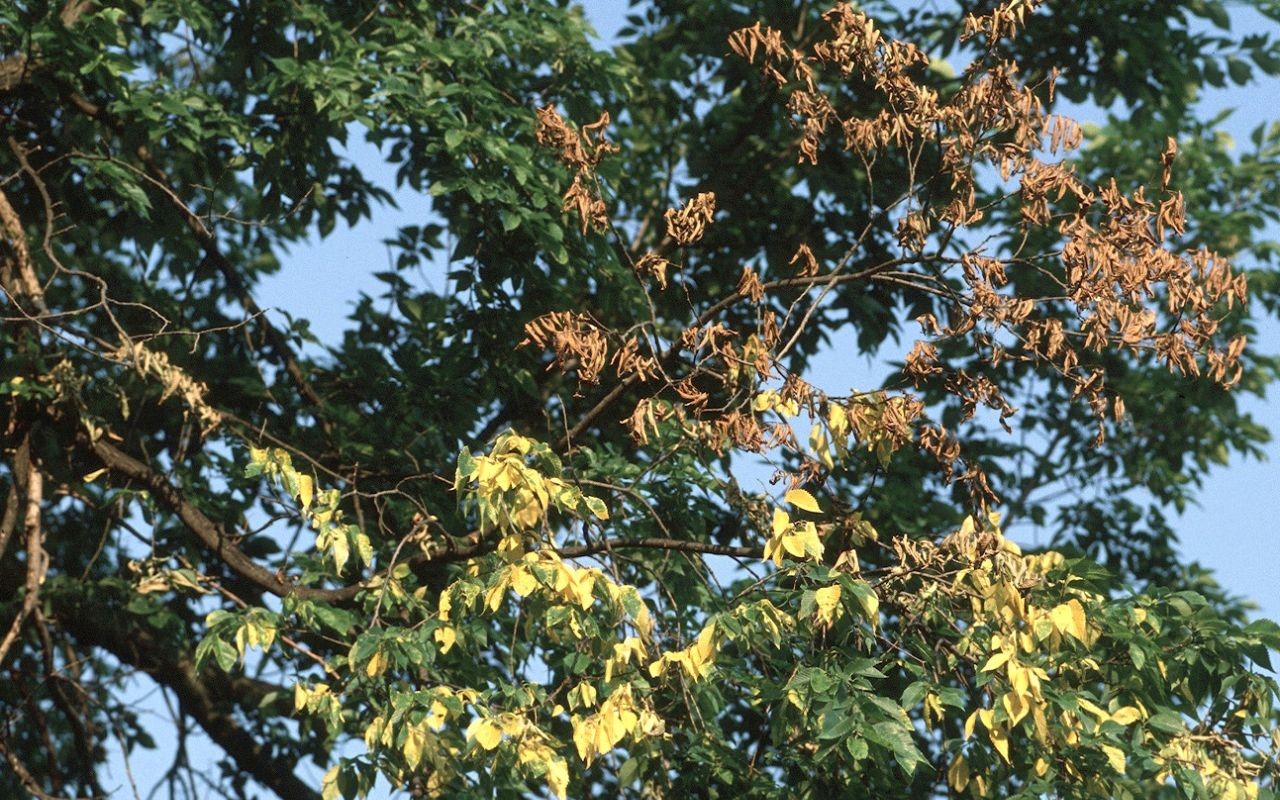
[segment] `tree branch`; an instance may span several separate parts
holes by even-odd
[[[0,61],[0,94],[8,93],[25,84],[33,72],[43,65],[43,59],[39,59],[39,51],[33,49],[32,54],[20,53]],[[69,28],[75,24],[83,14],[92,9],[97,4],[92,0],[68,0],[59,13],[60,20],[65,27]]]
[[[794,287],[810,287],[821,284],[835,285],[865,279],[876,273],[906,263],[908,259],[894,259],[858,272],[841,275],[826,274],[811,276],[799,276],[780,279],[763,283],[761,288],[765,291]],[[617,384],[591,408],[583,414],[577,423],[557,444],[557,451],[564,452],[571,447],[573,440],[592,424],[629,389],[642,382],[644,378],[640,372],[633,372]],[[705,325],[721,312],[748,296],[743,292],[735,291],[712,305],[702,312],[692,324],[696,326]],[[678,339],[659,357],[659,363],[664,366],[674,361],[683,346]]]
[[[3,237],[0,241],[0,287],[20,313],[28,313],[22,307],[22,300],[28,300],[38,313],[45,314],[48,310],[31,258],[21,220],[4,192],[0,190],[0,233]]]
[[[25,590],[23,601],[4,638],[0,642],[0,664],[19,637],[26,619],[36,607],[39,600],[39,590],[48,566],[48,558],[43,548],[43,532],[41,524],[41,507],[43,499],[43,476],[36,463],[28,458],[25,465],[26,476],[23,482],[26,509],[24,519],[24,528],[27,544],[27,556]]]
[[[91,441],[88,435],[82,432],[77,434],[78,443],[91,449],[110,471],[142,483],[160,504],[177,515],[202,544],[237,574],[270,594],[281,597],[292,594],[301,598],[330,602],[337,602],[349,599],[364,587],[359,584],[332,590],[292,586],[275,572],[263,566],[237,548],[223,526],[211,519],[185,497],[167,478],[144,463],[121,451],[102,437]]]
[[[555,551],[563,558],[577,558],[617,549],[653,549],[709,555],[716,555],[740,558],[763,558],[763,547],[742,546],[738,547],[675,539],[651,537],[650,538],[605,540],[582,546],[560,548]]]
[[[738,547],[659,537],[603,540],[587,544],[552,549],[563,558],[580,558],[617,549],[653,549],[710,555],[718,555],[743,558],[763,558],[763,548],[744,546]],[[430,555],[417,555],[407,560],[411,568],[433,563],[446,563],[464,561],[489,553],[496,549],[498,541],[491,539],[463,547],[450,547]]]
[[[220,748],[246,773],[285,800],[318,800],[319,794],[292,773],[292,764],[286,764],[239,724],[232,710],[234,704],[251,710],[266,692],[266,685],[244,676],[234,677],[212,667],[197,672],[193,660],[185,650],[178,651],[157,637],[155,632],[141,624],[123,625],[118,620],[128,618],[123,614],[107,620],[74,602],[55,608],[59,625],[83,644],[101,648],[122,662],[142,670],[159,683],[171,689],[179,699],[183,713],[191,716]]]
[[[237,270],[220,250],[215,236],[200,217],[181,199],[167,173],[161,168],[148,148],[144,144],[136,149],[135,154],[145,167],[145,177],[151,181],[177,212],[201,246],[210,263],[219,271],[232,295],[238,300],[248,316],[254,319],[260,327],[271,349],[301,396],[315,412],[316,418],[327,436],[332,434],[332,423],[323,413],[323,401],[304,373],[295,353],[279,330],[272,324],[261,307],[255,301]],[[69,99],[81,112],[120,134],[125,126],[104,108],[78,94],[72,94]]]
[[[25,765],[9,748],[5,737],[0,735],[0,752],[3,756],[22,784],[31,795],[39,800],[65,800],[42,790],[38,782]],[[95,800],[92,798],[84,798],[84,800]]]

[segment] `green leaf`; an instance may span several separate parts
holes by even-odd
[[[1152,714],[1146,721],[1147,726],[1166,734],[1177,734],[1186,730],[1186,726],[1182,716],[1172,711],[1163,710]]]

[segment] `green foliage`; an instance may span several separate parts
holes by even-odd
[[[562,2],[46,1],[0,3],[0,252],[3,511],[0,515],[0,755],[0,795],[108,795],[101,769],[117,747],[135,754],[173,733],[129,700],[129,675],[145,673],[171,697],[183,731],[199,726],[219,753],[218,775],[185,748],[159,786],[177,797],[196,784],[227,797],[352,798],[389,786],[416,796],[983,797],[1274,797],[1277,783],[1276,628],[1176,559],[1176,516],[1211,469],[1237,454],[1258,455],[1270,434],[1236,405],[1239,391],[1264,392],[1278,364],[1246,343],[1280,298],[1264,227],[1280,216],[1275,174],[1280,128],[1259,128],[1241,156],[1195,105],[1201,89],[1280,73],[1272,34],[1237,34],[1221,1],[966,4],[964,8],[872,2],[861,12],[789,2],[637,2],[617,45],[595,43],[580,8]],[[378,297],[360,296],[337,342],[312,337],[304,295],[282,318],[259,307],[253,292],[293,245],[379,215],[396,190],[424,197],[431,214],[394,232]],[[1082,132],[1050,115],[1065,98],[1107,108],[1107,124]],[[1026,553],[1014,541],[1028,524],[1051,530],[1054,549]],[[377,185],[364,155],[394,164],[396,186]],[[837,353],[848,372],[814,368]],[[884,380],[857,368],[875,358]],[[1255,302],[1241,307],[1244,272]]]

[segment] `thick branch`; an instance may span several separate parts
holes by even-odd
[[[318,800],[319,794],[293,774],[292,767],[275,756],[236,720],[232,705],[253,708],[269,688],[247,677],[233,677],[211,667],[199,672],[186,650],[175,652],[173,647],[158,639],[156,633],[141,624],[125,626],[101,619],[99,615],[73,605],[57,609],[59,625],[83,644],[102,648],[122,662],[142,670],[159,683],[171,689],[179,699],[182,711],[193,718],[218,746],[228,754],[242,770],[286,800]]]
[[[4,192],[0,190],[0,287],[9,297],[11,302],[21,310],[24,301],[28,302],[40,313],[47,313],[43,291],[37,278],[21,220]]]
[[[26,619],[36,607],[39,600],[39,590],[47,569],[48,559],[43,547],[43,533],[41,523],[41,507],[43,500],[43,476],[36,463],[26,458],[26,475],[23,484],[25,503],[24,530],[27,542],[27,558],[25,588],[23,602],[0,645],[0,664],[19,637]]]
[[[79,438],[81,446],[87,445],[112,473],[130,478],[145,485],[156,501],[178,516],[203,545],[236,573],[265,591],[280,597],[292,594],[307,599],[333,602],[351,598],[363,587],[357,585],[336,590],[329,590],[292,586],[275,572],[263,566],[237,548],[223,526],[211,519],[185,497],[167,478],[144,463],[123,452],[101,437],[91,442],[86,434],[80,433]]]
[[[16,484],[11,484],[8,493],[3,514],[0,518],[0,559],[7,550],[8,542],[16,528],[17,512],[20,501]]]

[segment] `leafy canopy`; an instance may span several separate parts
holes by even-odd
[[[1174,556],[1172,522],[1212,464],[1257,451],[1269,434],[1237,408],[1234,391],[1262,392],[1276,370],[1247,340],[1278,294],[1261,228],[1280,208],[1274,174],[1280,129],[1258,129],[1253,154],[1237,158],[1195,108],[1199,88],[1280,72],[1280,46],[1264,34],[1233,37],[1222,2],[982,3],[963,9],[773,3],[639,3],[612,51],[593,48],[581,9],[557,2],[20,1],[0,6],[2,365],[5,501],[0,523],[0,712],[1,793],[61,796],[123,791],[102,778],[109,750],[154,748],[158,728],[128,692],[138,673],[160,685],[181,736],[198,727],[221,753],[216,775],[182,746],[159,786],[174,796],[360,797],[381,783],[417,796],[667,796],[1274,797],[1278,688],[1268,660],[1280,632]],[[397,187],[430,196],[432,216],[395,231],[379,297],[361,296],[338,343],[311,337],[305,306],[265,313],[253,293],[290,245],[372,216],[392,198],[342,146],[363,137],[396,169]],[[1063,96],[1113,109],[1108,125],[1089,132],[1055,111]],[[1024,549],[1006,534],[1047,529],[1052,549]],[[294,770],[303,760],[320,766],[316,783]]]

